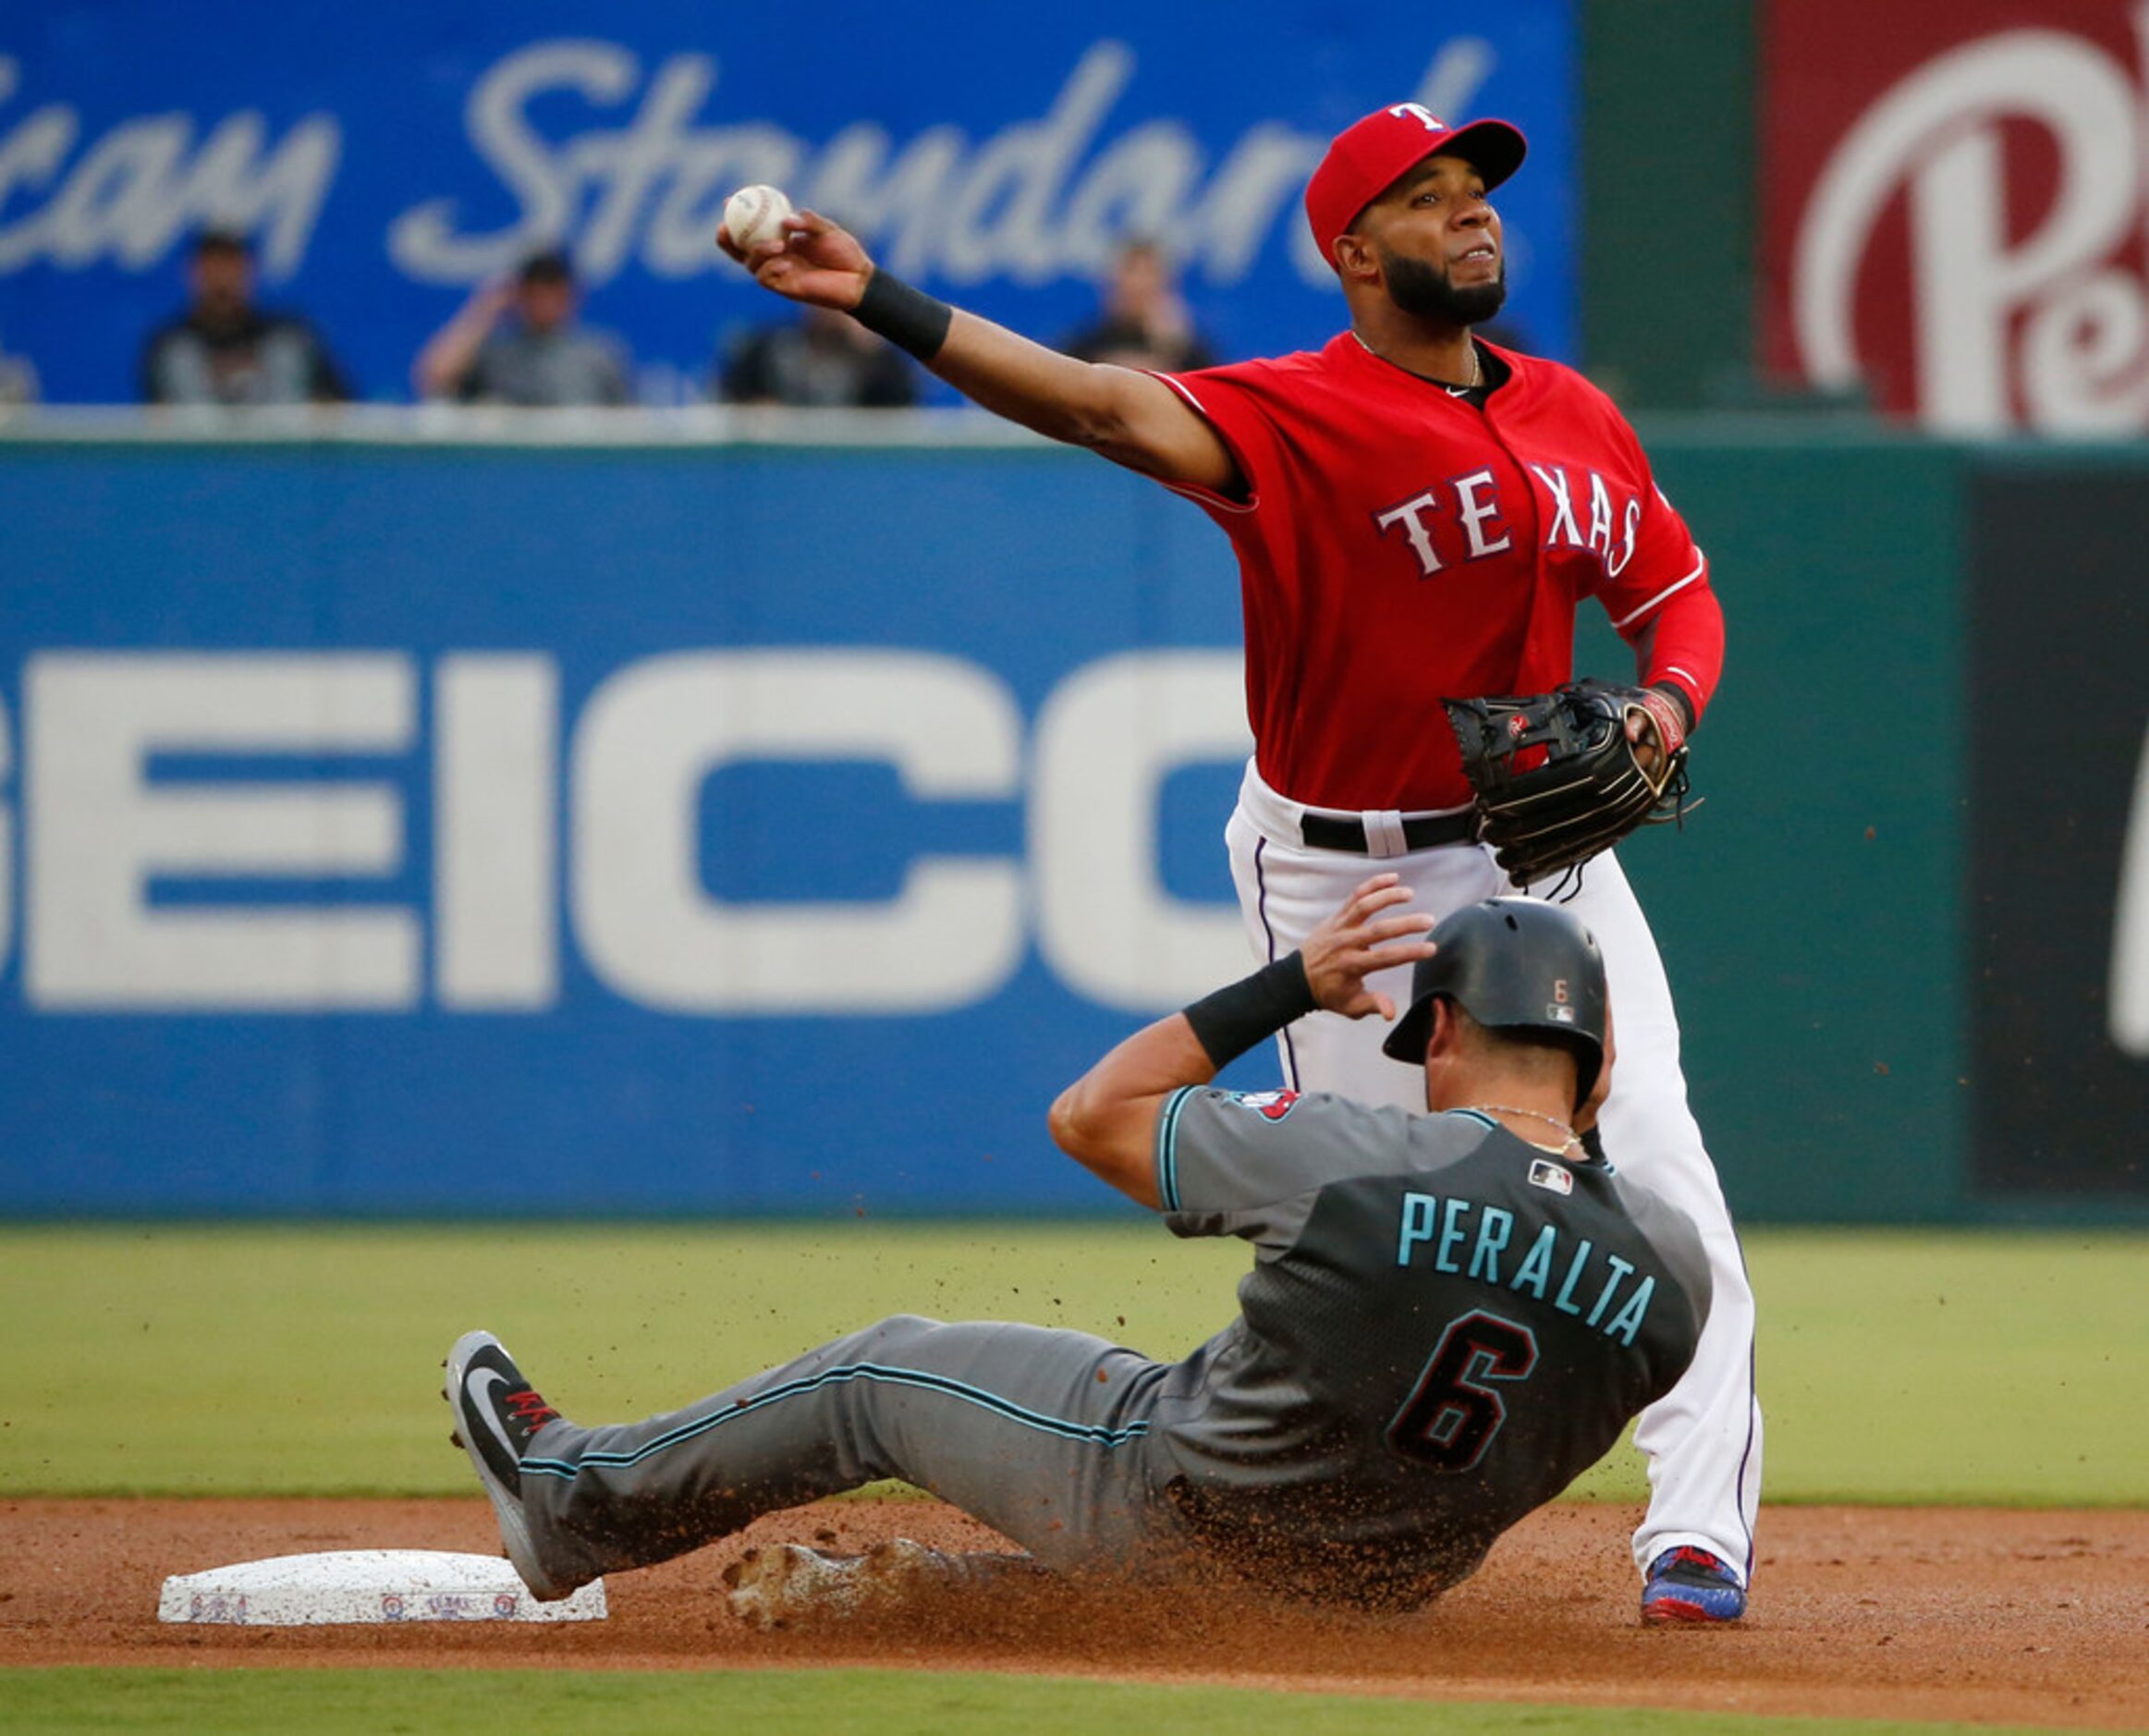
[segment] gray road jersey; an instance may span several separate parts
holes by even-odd
[[[1256,1244],[1257,1265],[1240,1285],[1241,1317],[1194,1354],[1173,1385],[1189,1402],[1166,1426],[1188,1521],[1211,1546],[1255,1574],[1288,1573],[1300,1588],[1415,1603],[1471,1572],[1496,1536],[1606,1454],[1633,1415],[1669,1389],[1691,1361],[1710,1295],[1700,1238],[1686,1216],[1602,1165],[1559,1163],[1477,1113],[1416,1115],[1328,1096],[1192,1089],[1173,1094],[1160,1118],[1156,1158],[1167,1223],[1179,1235],[1239,1234]]]

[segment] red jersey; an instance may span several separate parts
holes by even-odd
[[[1543,692],[1571,678],[1576,606],[1593,595],[1626,639],[1647,649],[1646,679],[1678,681],[1699,718],[1721,670],[1722,624],[1703,555],[1654,482],[1637,436],[1606,395],[1563,365],[1484,346],[1511,373],[1482,410],[1373,354],[1349,331],[1318,351],[1163,376],[1200,411],[1229,446],[1250,492],[1242,502],[1182,486],[1230,536],[1241,565],[1249,711],[1262,778],[1281,794],[1310,805],[1348,810],[1455,809],[1471,799],[1441,698]]]

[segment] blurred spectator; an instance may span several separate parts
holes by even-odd
[[[0,407],[37,402],[40,393],[40,383],[36,369],[27,357],[10,355],[0,348]]]
[[[627,404],[629,400],[627,355],[618,339],[578,324],[579,293],[570,259],[563,251],[548,250],[527,259],[513,281],[484,284],[428,343],[417,361],[413,379],[421,397],[536,408]]]
[[[153,404],[265,405],[343,401],[350,396],[345,380],[312,325],[295,314],[265,312],[253,304],[253,263],[250,242],[238,231],[209,228],[194,239],[188,268],[191,302],[186,311],[153,334],[142,356],[140,385],[142,399]]]
[[[1125,246],[1116,259],[1105,287],[1100,320],[1062,342],[1061,350],[1082,360],[1160,372],[1182,372],[1214,365],[1218,357],[1193,326],[1189,311],[1178,293],[1170,261],[1155,242],[1138,240]]]
[[[842,312],[807,305],[799,323],[753,332],[737,347],[722,370],[718,391],[727,401],[816,407],[904,408],[916,402],[919,388],[913,370],[899,351]]]

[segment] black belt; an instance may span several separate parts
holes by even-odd
[[[1408,850],[1418,850],[1473,841],[1477,835],[1478,819],[1474,809],[1452,813],[1405,817],[1401,824],[1403,841]],[[1355,815],[1333,815],[1307,812],[1300,816],[1300,829],[1302,841],[1307,848],[1338,850],[1364,855],[1373,853],[1362,821]]]

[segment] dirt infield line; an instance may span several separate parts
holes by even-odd
[[[567,1627],[433,1626],[272,1631],[159,1625],[154,1609],[163,1577],[256,1557],[351,1547],[496,1548],[487,1509],[471,1500],[0,1500],[0,1665],[726,1669],[833,1666],[1011,1671],[1385,1694],[1873,1718],[1946,1719],[2111,1728],[2149,1726],[2149,1512],[1824,1508],[1770,1510],[1752,1618],[1735,1631],[1661,1632],[1638,1628],[1624,1536],[1635,1515],[1625,1508],[1569,1505],[1545,1510],[1500,1544],[1484,1572],[1433,1609],[1407,1618],[1347,1617],[1237,1596],[1129,1608],[1058,1593],[953,1600],[821,1631],[754,1632],[734,1621],[721,1600],[720,1570],[747,1544],[787,1537],[854,1548],[898,1533],[950,1547],[994,1547],[992,1534],[938,1503],[839,1503],[779,1515],[729,1544],[610,1583],[611,1620]]]

